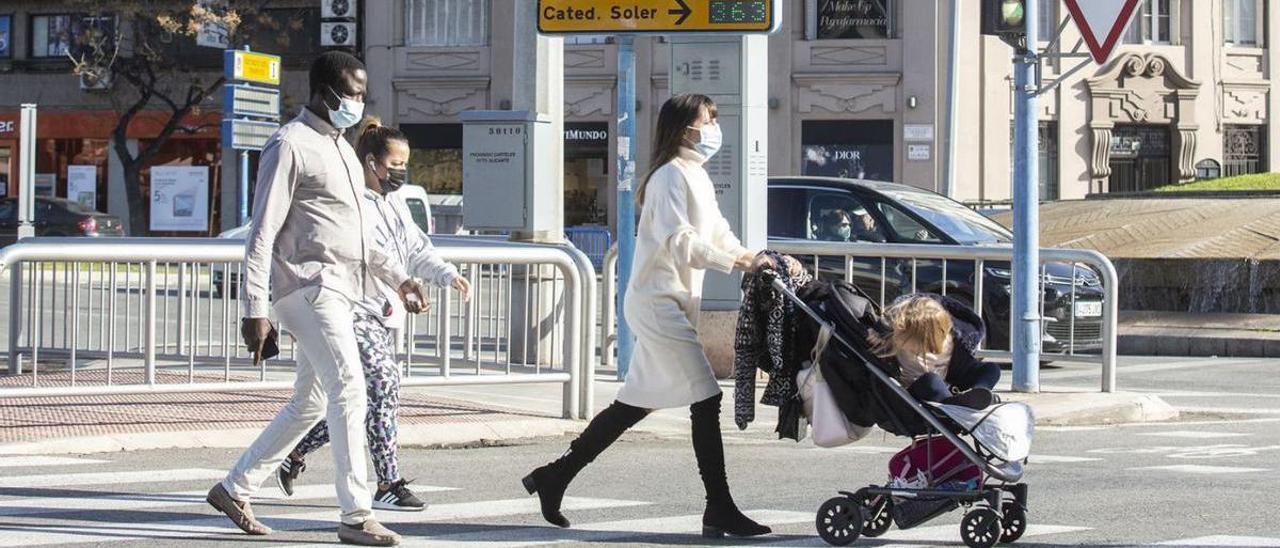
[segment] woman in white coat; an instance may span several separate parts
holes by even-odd
[[[623,313],[636,335],[636,347],[624,384],[615,402],[596,416],[560,459],[537,469],[522,480],[527,491],[539,494],[544,519],[555,525],[568,528],[569,522],[559,510],[566,488],[575,475],[626,431],[655,409],[690,406],[693,444],[706,495],[702,534],[707,537],[764,535],[771,531],[740,513],[729,493],[719,421],[721,391],[696,333],[705,269],[725,272],[750,268],[757,253],[744,249],[719,210],[714,187],[703,165],[718,151],[722,140],[714,102],[704,95],[689,94],[673,97],[663,105],[658,117],[651,170],[636,192],[641,208],[633,270]]]

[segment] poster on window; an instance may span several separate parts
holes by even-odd
[[[67,199],[76,202],[88,209],[96,210],[97,166],[91,165],[68,165],[67,170]]]
[[[11,26],[12,28],[12,16],[8,15],[0,15],[0,58],[7,58],[11,57],[12,51],[11,47],[12,39]]]
[[[894,156],[891,145],[845,144],[824,144],[822,145],[803,145],[802,174],[808,176],[818,176],[872,180],[877,181],[892,181]]]
[[[150,231],[174,231],[207,232],[209,225],[209,178],[208,166],[158,166],[151,169],[150,191],[151,195],[150,222]]]
[[[51,173],[39,174],[35,175],[34,184],[35,196],[56,197],[57,175]]]
[[[885,39],[890,37],[890,16],[895,0],[817,0],[816,21],[818,39]]]

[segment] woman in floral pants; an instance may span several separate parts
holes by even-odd
[[[404,325],[404,311],[394,287],[382,287],[355,305],[354,323],[367,389],[367,437],[379,483],[372,505],[377,509],[417,511],[425,508],[425,504],[413,494],[399,472],[397,454],[397,419],[399,404],[400,371],[395,352],[397,338],[396,328]],[[392,193],[407,181],[408,140],[399,130],[381,125],[375,120],[367,120],[360,130],[356,150],[364,164],[367,187],[365,191],[365,216],[376,223],[375,236],[384,249],[397,253],[407,272],[429,284],[459,290],[465,300],[469,298],[470,284],[453,266],[440,259],[428,237],[414,224],[404,202]],[[322,420],[303,439],[281,465],[276,478],[287,495],[293,495],[293,483],[305,468],[305,456],[329,442],[328,426]]]

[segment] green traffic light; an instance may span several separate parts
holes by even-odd
[[[1022,0],[1004,0],[1001,6],[1001,11],[1002,23],[1007,26],[1019,26],[1023,25],[1025,12]]]

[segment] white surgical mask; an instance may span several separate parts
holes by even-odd
[[[700,138],[699,142],[695,144],[695,150],[709,160],[712,157],[719,151],[722,145],[722,133],[718,123],[712,122],[703,125],[701,128],[690,128],[700,132]]]
[[[329,116],[331,124],[337,129],[342,130],[352,127],[359,123],[363,116],[364,103],[358,100],[346,98],[340,95],[330,87],[330,92],[339,99],[340,104],[337,110],[328,109]]]

